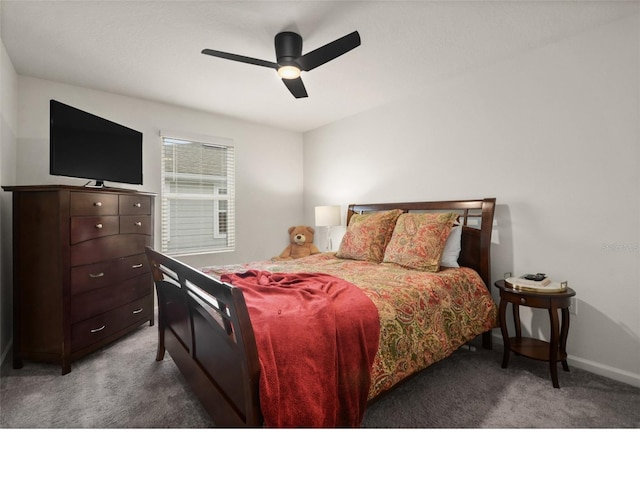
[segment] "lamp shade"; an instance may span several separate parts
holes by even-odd
[[[331,206],[315,206],[315,226],[337,226],[341,224],[340,215],[340,205],[335,205]]]

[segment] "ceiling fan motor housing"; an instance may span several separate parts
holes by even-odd
[[[275,51],[278,65],[294,65],[298,67],[300,66],[294,61],[302,55],[302,38],[299,34],[292,32],[280,32],[275,37]]]

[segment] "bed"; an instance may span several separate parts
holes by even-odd
[[[491,330],[497,326],[497,309],[490,293],[490,250],[495,198],[476,200],[363,204],[350,204],[347,213],[347,230],[338,250],[293,260],[267,260],[249,263],[196,269],[147,247],[158,298],[158,345],[156,359],[162,361],[167,351],[217,426],[270,426],[329,427],[358,426],[367,404],[385,394],[409,378],[481,335],[483,348],[491,348]]]

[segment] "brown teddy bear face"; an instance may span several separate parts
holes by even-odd
[[[290,242],[280,255],[272,258],[274,260],[283,260],[300,258],[314,254],[320,253],[319,249],[313,244],[314,232],[315,232],[314,228],[307,226],[293,226],[288,229],[288,231],[290,238]]]
[[[312,227],[304,226],[298,226],[289,228],[290,239],[291,243],[301,246],[307,243],[313,243],[313,238],[314,230]]]

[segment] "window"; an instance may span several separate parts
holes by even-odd
[[[191,254],[230,251],[235,249],[234,179],[235,175],[234,148],[231,142],[215,138],[186,139],[179,133],[162,133],[162,251],[167,254]]]

